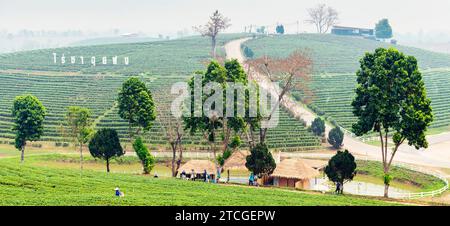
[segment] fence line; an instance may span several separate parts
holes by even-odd
[[[425,192],[405,193],[399,194],[396,198],[412,199],[428,197],[433,197],[437,195],[439,195],[446,191],[449,187],[449,183],[447,179],[443,176],[434,172],[420,168],[405,164],[397,163],[392,165],[419,172],[433,176],[441,180],[445,183],[445,186],[440,189],[439,189],[432,191]],[[351,137],[359,140],[363,142],[378,140],[380,138],[376,137],[362,138],[357,136],[353,133],[340,126],[339,126],[342,131],[347,134]]]
[[[441,194],[446,191],[449,187],[449,183],[447,179],[443,176],[433,171],[427,170],[423,168],[416,167],[409,165],[400,163],[396,163],[395,166],[404,168],[410,170],[414,171],[419,172],[433,176],[441,180],[445,183],[445,186],[439,189],[431,191],[424,192],[404,193],[397,195],[397,198],[410,199],[414,199],[428,197],[433,197]]]

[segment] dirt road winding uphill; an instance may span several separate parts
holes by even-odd
[[[399,149],[393,161],[425,166],[440,167],[450,168],[450,133],[446,133],[444,134],[436,135],[427,137],[430,143],[429,149],[423,150],[418,150],[403,144]],[[369,158],[374,159],[381,160],[380,148],[365,143],[356,138],[352,137],[347,133],[344,138],[344,145],[346,149],[355,154],[363,156],[367,155]],[[309,126],[316,116],[316,115],[299,103],[295,101],[290,97],[285,97],[282,102],[282,105],[291,111],[296,116],[300,116]],[[252,38],[244,38],[229,42],[225,46],[225,48],[227,59],[235,59],[244,64],[244,68],[249,66],[244,63],[245,59],[241,50],[241,44]],[[251,71],[249,77],[253,80],[257,81],[263,88],[272,93],[276,93],[275,86],[273,86],[265,76]],[[326,125],[326,134],[332,129],[331,125]]]

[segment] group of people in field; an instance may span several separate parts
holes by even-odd
[[[201,173],[197,174],[192,168],[190,173],[186,173],[185,170],[181,171],[180,178],[184,180],[189,180],[193,181],[200,180],[207,183],[219,183],[219,182],[221,175],[221,170],[220,166],[217,170],[217,177],[211,176],[213,174],[209,174],[206,169],[200,174]],[[257,178],[252,172],[249,177],[248,185],[251,186],[258,186]],[[124,193],[117,187],[115,189],[115,196],[120,197],[124,197]],[[158,175],[156,172],[154,176],[154,177],[158,179]],[[229,177],[228,175],[227,182],[229,182]]]
[[[191,172],[187,173],[183,170],[180,175],[180,178],[184,180],[190,180],[194,181],[197,180],[201,180],[208,183],[210,182],[213,183],[219,183],[220,178],[221,174],[221,170],[220,166],[217,170],[216,176],[215,178],[213,174],[208,173],[206,169],[201,173],[197,173],[193,170],[195,169],[191,169]]]

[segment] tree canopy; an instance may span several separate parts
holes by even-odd
[[[156,118],[155,104],[153,100],[151,91],[146,87],[145,83],[141,81],[136,77],[132,77],[124,82],[118,96],[119,116],[123,119],[128,121],[129,125],[129,133],[130,139],[139,134],[141,130],[148,131],[153,124],[153,122]],[[136,131],[132,131],[132,127],[137,127]]]
[[[417,149],[429,147],[425,135],[428,127],[433,120],[433,117],[430,99],[427,97],[424,83],[418,67],[416,58],[412,56],[407,56],[393,48],[388,49],[380,48],[373,53],[368,53],[360,60],[360,68],[357,72],[357,81],[356,96],[352,103],[354,115],[358,118],[357,122],[352,126],[353,132],[359,136],[366,134],[372,131],[376,132],[380,136],[383,165],[385,175],[389,175],[389,170],[393,159],[400,145],[406,141]],[[388,134],[393,134],[392,139],[394,146],[392,151],[388,152]],[[387,197],[389,184],[385,184],[385,196]]]
[[[87,143],[93,131],[90,127],[92,122],[90,118],[91,117],[91,113],[89,109],[76,106],[69,106],[66,115],[66,123],[69,130],[70,135],[73,139],[74,143],[77,142],[80,148],[80,168],[83,169],[83,155],[82,153],[83,149],[83,145]]]
[[[324,134],[325,130],[325,121],[319,117],[318,117],[316,118],[315,118],[311,125],[311,130],[314,134],[318,136],[322,136]]]
[[[388,20],[389,19],[381,19],[376,25],[375,29],[375,33],[377,38],[386,39],[392,38],[393,36],[393,32]]]
[[[281,24],[279,25],[277,25],[276,28],[276,33],[279,34],[284,34],[285,32],[284,26]]]
[[[241,130],[246,126],[245,122],[244,115],[239,115],[237,111],[238,109],[237,92],[232,92],[233,98],[227,99],[227,93],[224,91],[229,88],[229,84],[240,84],[244,86],[244,90],[248,82],[247,76],[242,67],[237,60],[231,60],[225,62],[224,66],[220,65],[217,61],[211,61],[204,73],[198,72],[197,75],[201,77],[202,86],[207,86],[214,83],[219,85],[223,92],[223,94],[219,93],[214,89],[209,92],[203,92],[202,103],[215,95],[220,95],[222,104],[218,101],[211,104],[211,110],[219,112],[222,109],[222,113],[208,115],[203,104],[200,108],[201,114],[199,117],[195,115],[196,106],[195,105],[195,96],[194,92],[195,86],[194,82],[195,78],[193,77],[189,82],[189,86],[191,90],[191,100],[186,104],[191,105],[191,111],[189,116],[184,116],[183,118],[185,129],[193,133],[201,131],[210,144],[215,155],[216,152],[215,143],[218,137],[221,137],[223,142],[222,151],[227,149],[231,139],[232,132],[236,133]],[[228,112],[227,106],[229,106],[233,105],[233,112]],[[220,130],[222,134],[219,136]]]
[[[344,136],[344,134],[342,130],[338,127],[331,129],[328,135],[328,141],[333,147],[337,149],[341,148],[343,142]]]
[[[330,181],[338,182],[342,185],[347,182],[352,180],[356,174],[356,170],[357,164],[356,164],[354,156],[346,150],[344,151],[338,151],[329,161],[324,171]]]
[[[275,161],[266,144],[262,143],[258,143],[255,147],[250,150],[250,154],[246,158],[246,163],[245,165],[247,169],[255,174],[260,176],[263,175],[268,175],[272,173],[275,169],[276,165]]]
[[[30,95],[25,95],[21,96],[17,96],[14,101],[13,105],[12,114],[14,122],[13,130],[15,133],[15,147],[21,151],[21,162],[25,161],[24,160],[24,151],[27,141],[36,141],[40,139],[44,132],[43,122],[45,118],[46,114],[46,108],[42,104],[37,97]]]
[[[93,137],[89,143],[89,150],[91,154],[94,158],[98,158],[106,160],[107,172],[111,171],[110,170],[109,163],[110,159],[115,157],[119,157],[125,154],[122,148],[117,132],[113,129],[109,129],[105,128],[106,129],[100,129]]]

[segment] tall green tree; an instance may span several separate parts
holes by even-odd
[[[274,159],[266,144],[264,143],[260,143],[255,146],[255,147],[251,149],[250,153],[251,154],[246,157],[246,163],[245,165],[247,169],[260,177],[262,176],[271,174],[275,169],[276,168],[276,164]]]
[[[146,87],[145,83],[141,81],[136,77],[132,77],[124,82],[118,96],[119,116],[123,119],[128,121],[129,127],[129,137],[131,142],[133,143],[133,137],[140,134],[141,130],[145,131],[144,132],[149,130],[153,124],[153,122],[156,118],[155,104],[153,100],[151,91]],[[135,132],[132,128],[136,128]]]
[[[338,151],[329,161],[324,171],[330,181],[337,182],[341,183],[342,188],[342,192],[344,183],[348,182],[352,180],[356,174],[356,170],[357,164],[356,164],[354,156],[346,150],[344,152]]]
[[[91,135],[92,135],[93,131],[91,127],[92,122],[91,117],[91,113],[89,109],[76,106],[69,106],[66,115],[66,124],[68,128],[70,136],[71,136],[74,144],[78,142],[80,154],[80,169],[83,170],[83,146],[88,142]]]
[[[94,158],[98,158],[106,160],[107,172],[110,172],[110,159],[115,157],[119,157],[125,154],[123,150],[116,130],[104,128],[99,130],[92,138],[89,143],[89,150],[91,154]]]
[[[149,174],[155,165],[155,160],[154,156],[152,156],[148,149],[145,145],[141,137],[139,137],[134,141],[133,146],[133,148],[135,152],[140,160],[143,167],[143,170],[144,174]]]
[[[352,127],[354,133],[359,136],[374,131],[378,133],[381,143],[381,149],[383,165],[385,187],[384,196],[388,198],[388,191],[391,178],[389,174],[391,164],[400,145],[407,141],[409,146],[413,146],[417,149],[429,147],[425,135],[428,127],[433,120],[431,101],[427,98],[426,91],[422,77],[418,67],[416,58],[412,56],[407,56],[393,48],[388,49],[380,48],[373,53],[367,53],[360,61],[360,68],[357,72],[357,81],[356,96],[352,103],[354,115],[359,119]],[[394,144],[392,151],[388,151],[388,134],[393,133],[392,140]]]
[[[237,114],[238,104],[237,97],[237,93],[233,93],[234,99],[229,101],[234,105],[234,116],[227,116],[227,96],[225,91],[230,83],[239,83],[245,86],[248,84],[247,76],[242,67],[237,60],[231,60],[225,62],[224,66],[220,65],[217,61],[211,61],[205,73],[198,72],[197,75],[201,77],[202,86],[212,83],[219,84],[223,91],[223,98],[222,115],[207,115],[202,104],[201,109],[201,116],[197,118],[194,114],[195,109],[194,92],[194,76],[189,82],[189,86],[191,90],[191,100],[186,103],[191,105],[191,115],[183,118],[185,129],[189,131],[192,134],[198,131],[202,132],[206,140],[209,142],[214,155],[216,158],[216,143],[221,138],[222,145],[221,149],[223,153],[228,147],[233,133],[237,133],[245,127],[245,122],[244,117]],[[207,93],[203,91],[202,102],[204,104],[206,100],[216,94],[215,92]],[[216,102],[213,107],[217,110]]]
[[[388,39],[393,37],[393,33],[392,28],[389,23],[388,19],[381,19],[376,25],[375,30],[375,34],[377,38],[384,39]]]
[[[323,136],[323,135],[325,131],[325,121],[319,117],[318,117],[316,118],[315,118],[311,125],[311,129],[313,133],[317,136]]]
[[[21,151],[21,162],[25,161],[24,160],[24,154],[27,141],[35,141],[39,140],[42,135],[44,131],[43,124],[46,114],[46,109],[38,99],[37,97],[30,95],[23,95],[21,96],[17,96],[14,101],[12,110],[12,114],[14,122],[14,125],[12,129],[15,133],[15,147]]]
[[[342,147],[342,145],[344,137],[344,132],[338,127],[331,129],[328,135],[327,141],[335,148],[338,149]]]

